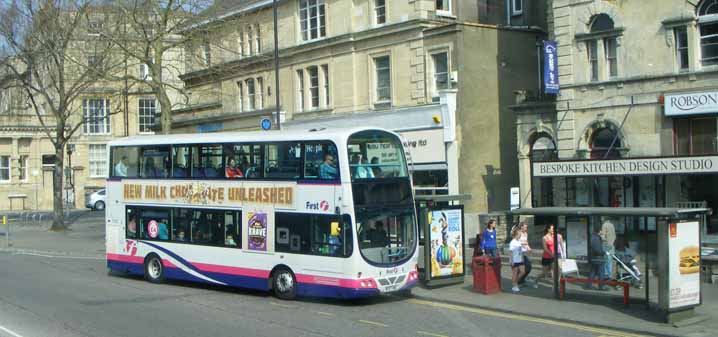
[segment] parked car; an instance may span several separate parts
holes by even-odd
[[[101,210],[101,211],[105,209],[106,189],[102,189],[90,194],[86,198],[86,207],[95,210]]]

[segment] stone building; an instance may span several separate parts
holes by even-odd
[[[141,134],[153,134],[159,105],[152,92],[144,81],[148,79],[146,66],[127,58],[124,62],[115,63],[111,71],[129,76],[139,80],[134,82],[111,80],[101,80],[93,83],[82,92],[69,109],[73,113],[69,120],[74,125],[83,123],[65,147],[63,197],[69,208],[84,208],[86,195],[105,187],[109,167],[106,144],[115,138]],[[51,210],[53,206],[53,172],[55,165],[55,150],[50,137],[54,132],[55,119],[45,105],[41,107],[42,122],[30,104],[26,94],[10,71],[0,62],[0,210],[23,211]],[[102,63],[97,55],[82,49],[88,42],[99,38],[99,33],[83,26],[73,42],[77,45],[77,55],[71,56],[89,66]],[[181,47],[176,53],[168,53],[168,61],[176,61],[167,68],[182,71],[183,62],[175,62],[183,55]],[[166,71],[169,81],[178,81],[176,71]],[[103,27],[98,20],[88,27]],[[172,92],[172,99],[180,100],[178,92]],[[122,52],[118,50],[112,57],[121,58]],[[74,74],[67,74],[66,78],[71,79]]]
[[[718,118],[718,1],[657,0],[651,2],[614,0],[553,0],[548,3],[549,39],[557,41],[560,93],[556,96],[526,95],[513,109],[517,117],[518,155],[522,206],[692,207],[705,205],[715,211],[718,206]],[[625,219],[625,229],[655,235],[656,219]],[[704,239],[710,241],[718,234],[718,219],[714,214],[704,229]],[[536,218],[538,224],[564,220]],[[599,219],[586,219],[593,223]]]
[[[290,129],[369,125],[395,130],[404,136],[413,160],[415,186],[420,194],[472,194],[472,199],[466,203],[467,222],[477,223],[476,213],[508,209],[509,188],[518,185],[516,159],[515,118],[508,107],[514,103],[513,90],[537,89],[537,41],[542,40],[545,17],[545,1],[470,1],[450,0],[438,1],[322,0],[280,1],[278,11],[280,70],[279,90],[276,90],[272,56],[274,51],[272,1],[229,1],[226,13],[195,27],[210,34],[197,36],[187,53],[194,56],[182,78],[191,99],[187,107],[173,111],[173,132],[203,132],[257,129],[264,118],[275,118],[275,95],[279,94],[281,129]]]

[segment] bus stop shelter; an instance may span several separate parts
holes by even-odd
[[[677,244],[682,244],[679,239],[686,239],[691,248],[696,246],[700,255],[700,227],[705,221],[706,217],[712,210],[704,208],[692,208],[688,209],[674,208],[641,208],[585,207],[541,207],[537,208],[520,208],[509,211],[508,216],[545,216],[566,217],[584,217],[633,218],[652,217],[661,221],[656,221],[656,244],[655,261],[651,261],[646,257],[643,265],[645,277],[644,285],[646,306],[650,306],[650,292],[649,262],[653,262],[654,272],[658,279],[658,302],[660,307],[666,314],[666,320],[670,321],[680,319],[695,306],[700,304],[700,275],[691,270],[690,275],[683,275],[685,270],[679,270],[683,265],[677,262],[668,262],[675,260],[679,250],[684,251]],[[553,271],[553,294],[556,299],[561,299],[561,293],[560,280],[563,276],[559,273],[559,259],[554,259],[552,267]],[[697,288],[698,303],[682,301],[682,296],[686,297],[687,291],[681,295],[681,282],[690,277],[691,290]],[[576,223],[567,222],[564,217],[565,228],[568,233],[572,230],[569,226],[576,226]],[[558,226],[554,226],[553,240],[558,243]],[[591,225],[586,223],[586,236],[590,238]],[[568,236],[563,238],[568,243],[572,238]],[[687,234],[681,234],[685,227]],[[572,254],[569,249],[568,255]]]

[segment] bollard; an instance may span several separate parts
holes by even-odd
[[[2,217],[2,222],[6,227],[5,238],[6,236],[6,247],[9,248],[10,246],[10,225],[8,221],[7,222],[7,217],[8,216],[4,215]]]

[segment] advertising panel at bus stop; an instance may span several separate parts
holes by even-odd
[[[700,229],[699,222],[695,221],[686,222],[672,223],[669,226],[668,251],[668,272],[669,276],[668,281],[669,294],[668,301],[668,309],[672,310],[687,307],[694,306],[700,304],[700,256],[699,239]]]
[[[428,256],[424,261],[430,261],[426,269],[428,273],[428,277],[427,281],[440,280],[449,280],[454,279],[462,282],[465,274],[464,261],[464,221],[463,206],[447,206],[428,210],[427,217],[427,229],[425,239],[430,241],[424,245],[431,248],[425,251]]]

